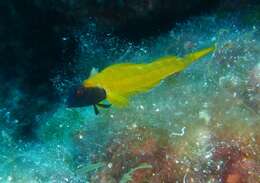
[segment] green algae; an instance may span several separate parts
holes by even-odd
[[[152,165],[146,163],[142,163],[144,164],[141,164],[138,166],[129,170],[126,174],[124,174],[120,180],[120,182],[118,183],[128,183],[132,181],[132,174],[136,171],[140,169],[151,169],[152,167]]]
[[[95,171],[105,166],[105,163],[100,162],[98,163],[92,164],[88,164],[78,168],[77,171],[78,173],[83,174],[87,174],[93,171]]]

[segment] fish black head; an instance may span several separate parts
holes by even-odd
[[[73,86],[70,91],[69,94],[67,101],[67,106],[70,107],[80,107],[93,105],[97,104],[103,100],[106,99],[106,92],[103,88],[97,87],[85,87],[81,85],[77,86]]]

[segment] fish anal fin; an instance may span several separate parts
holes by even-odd
[[[115,93],[109,93],[107,97],[107,101],[108,100],[110,104],[115,105],[115,106],[120,108],[124,107],[128,105],[128,99],[125,97]]]

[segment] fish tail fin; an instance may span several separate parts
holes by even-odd
[[[203,57],[208,55],[208,54],[212,52],[216,49],[216,45],[214,44],[213,46],[206,48],[203,49],[192,53],[188,54],[187,55],[183,57],[183,61],[185,64],[187,66],[194,62],[195,61]]]

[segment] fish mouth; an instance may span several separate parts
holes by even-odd
[[[80,107],[74,103],[73,100],[72,96],[69,96],[66,101],[65,104],[67,108],[71,108]]]
[[[76,97],[75,95],[78,87],[79,89],[80,85],[75,85],[73,86],[69,89],[69,91],[68,96],[66,101],[65,104],[68,108],[80,107],[79,104],[80,103],[76,101]]]

